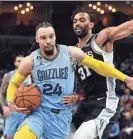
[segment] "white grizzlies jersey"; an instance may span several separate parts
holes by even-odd
[[[48,59],[44,57],[39,49],[35,51],[31,54],[33,56],[34,60],[33,73],[32,72],[34,84],[38,87],[40,91],[42,96],[42,100],[41,107],[46,108],[62,109],[66,109],[66,106],[63,106],[63,102],[62,100],[63,96],[67,95],[71,95],[73,94],[74,84],[74,72],[73,67],[70,61],[70,55],[69,57],[67,46],[63,45],[57,45],[57,53],[55,57],[51,60]]]

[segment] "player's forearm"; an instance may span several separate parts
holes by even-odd
[[[120,32],[124,30],[126,30],[130,33],[132,33],[133,31],[133,19],[131,20],[126,22],[118,26],[117,27]]]
[[[2,107],[6,106],[5,99],[5,95],[1,93],[0,96],[0,103]]]
[[[126,81],[125,80],[127,76],[118,70],[108,64],[101,61],[95,59],[89,56],[85,56],[85,57],[81,62],[80,64],[88,67],[92,69],[99,74],[106,77],[110,77],[115,78],[122,81]]]
[[[131,21],[128,21],[116,27],[113,27],[115,28],[111,30],[108,36],[108,39],[111,40],[118,40],[130,35],[131,34],[133,33],[133,20],[129,20]]]
[[[3,108],[3,106],[6,106],[6,102],[5,99],[6,101],[6,96],[7,90],[9,83],[8,75],[3,77],[1,86],[0,91],[0,102]]]
[[[13,100],[15,95],[15,93],[17,89],[20,85],[26,78],[26,77],[22,75],[22,74],[17,71],[14,75],[12,79],[9,84],[7,91],[7,101],[9,102]]]

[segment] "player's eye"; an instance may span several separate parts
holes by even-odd
[[[46,37],[42,36],[41,35],[40,39],[45,40],[46,40]]]
[[[21,60],[17,60],[17,62],[21,62]]]
[[[85,20],[86,19],[82,18],[81,17],[80,22],[85,22]]]
[[[53,37],[53,35],[52,35],[48,38],[52,39]]]

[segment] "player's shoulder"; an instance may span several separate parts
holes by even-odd
[[[77,47],[73,46],[68,46],[68,48],[67,48],[69,53],[76,53],[77,51],[81,51],[81,49]]]
[[[58,44],[56,45],[57,49],[63,50],[67,50],[67,48],[68,46],[64,44]]]
[[[31,55],[26,56],[22,61],[21,64],[22,67],[22,65],[26,67],[29,67],[33,65],[33,56]]]
[[[10,70],[12,71],[7,71],[9,72],[5,73],[3,77],[9,77],[10,75],[15,73],[15,70]]]
[[[10,72],[4,74],[2,81],[3,79],[3,81],[8,80],[10,80],[11,74],[10,75],[11,70]]]
[[[32,58],[29,54],[29,56],[27,56],[24,58],[19,66],[18,71],[24,75],[27,75],[29,72],[30,74],[33,68],[33,63]]]

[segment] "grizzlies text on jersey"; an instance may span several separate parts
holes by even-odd
[[[62,99],[64,95],[71,95],[73,94],[74,82],[74,73],[73,68],[70,62],[70,58],[68,53],[67,51],[67,47],[63,45],[58,45],[60,46],[57,46],[59,52],[58,52],[56,56],[53,60],[49,60],[45,58],[43,58],[41,53],[40,50],[41,49],[36,50],[33,54],[34,54],[34,67],[32,75],[33,75],[34,84],[37,85],[42,95],[42,100],[43,104],[41,104],[42,106],[51,108],[60,109],[64,109],[63,102],[62,104]],[[62,61],[62,57],[64,57],[63,59]],[[69,83],[69,87],[67,86]]]

